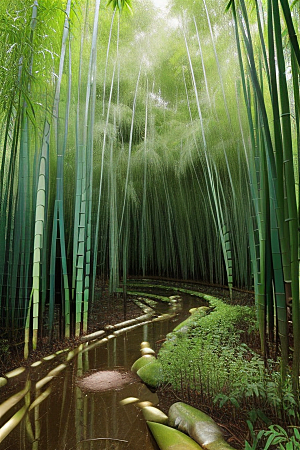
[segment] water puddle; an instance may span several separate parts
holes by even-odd
[[[7,435],[1,444],[1,450],[98,450],[117,449],[146,450],[157,449],[140,410],[133,404],[122,406],[119,401],[127,397],[136,397],[143,401],[149,400],[156,405],[158,401],[158,397],[139,381],[131,378],[123,388],[97,392],[81,387],[79,382],[83,377],[95,374],[99,371],[117,371],[124,375],[140,355],[140,343],[148,340],[154,350],[158,350],[167,333],[171,331],[178,323],[187,317],[189,309],[206,303],[185,294],[183,300],[176,311],[176,318],[149,323],[114,337],[109,337],[101,341],[82,344],[78,352],[62,352],[52,358],[45,358],[42,363],[24,372],[13,380],[15,394],[21,391],[22,397],[1,410],[1,407],[6,399],[0,394],[0,434],[7,431],[8,423],[12,426],[16,423],[11,419],[19,414],[16,420],[21,420]],[[175,306],[163,305],[159,307],[161,313],[166,312]]]

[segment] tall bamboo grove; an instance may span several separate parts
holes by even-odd
[[[198,4],[171,2],[173,19],[158,30],[154,25],[157,13],[153,5],[121,1],[63,1],[54,0],[18,1],[1,1],[0,80],[0,146],[1,181],[0,190],[0,279],[1,335],[6,339],[25,340],[25,356],[37,347],[40,337],[68,337],[86,332],[97,278],[108,280],[109,293],[114,294],[122,283],[125,290],[128,275],[154,275],[206,281],[236,287],[255,287],[262,351],[268,357],[266,334],[272,340],[279,332],[282,355],[282,373],[285,378],[288,369],[289,349],[287,305],[292,308],[293,333],[295,342],[293,376],[296,390],[299,370],[299,283],[298,248],[299,200],[298,181],[299,115],[299,50],[294,28],[295,17],[286,1],[255,2],[254,11],[242,0],[229,2],[235,26],[229,13],[224,18],[225,2],[204,0]],[[288,64],[292,67],[290,80],[285,76]]]

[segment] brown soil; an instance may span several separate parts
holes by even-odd
[[[159,285],[167,284],[169,286],[179,287],[192,290],[197,291],[220,298],[224,301],[232,304],[236,304],[244,306],[252,306],[254,303],[254,291],[251,291],[243,289],[233,288],[232,293],[232,297],[230,298],[229,288],[225,286],[213,284],[209,284],[204,282],[199,282],[191,280],[179,280],[162,277],[147,277],[148,284]],[[141,282],[145,279],[141,277],[130,277],[128,282]]]
[[[135,374],[131,372],[122,372],[114,370],[112,371],[107,370],[105,371],[98,371],[87,376],[81,379],[77,380],[76,384],[80,387],[80,389],[86,392],[100,392],[114,390],[119,390],[125,387],[126,385],[138,382],[140,382],[140,378]]]
[[[51,341],[46,336],[39,339],[36,351],[31,351],[29,357],[26,361],[23,356],[24,347],[24,343],[20,341],[20,335],[15,342],[11,342],[8,350],[0,354],[0,376],[18,367],[26,367],[48,355],[60,350],[68,348],[73,349],[79,346],[82,341],[80,337],[73,337],[69,339],[61,339],[58,332]],[[89,325],[87,334],[103,329],[107,325],[114,325],[128,319],[137,317],[143,314],[142,310],[128,297],[125,311],[123,299],[119,296],[110,296],[107,289],[103,289],[101,297],[100,290],[97,291],[95,304],[90,308],[89,315]],[[58,323],[56,328],[58,329]]]

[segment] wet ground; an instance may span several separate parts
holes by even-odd
[[[0,402],[9,401],[8,408],[0,410],[0,427],[10,423],[13,428],[1,444],[1,450],[39,450],[86,450],[117,449],[148,450],[157,449],[139,409],[134,405],[120,406],[120,400],[131,396],[150,401],[155,404],[159,401],[158,397],[137,380],[130,377],[122,387],[111,384],[111,389],[108,385],[111,380],[107,377],[107,385],[104,391],[86,389],[80,384],[80,380],[96,377],[101,373],[108,375],[119,373],[123,379],[133,363],[140,355],[140,342],[148,340],[155,351],[159,348],[167,333],[173,329],[177,323],[187,317],[189,308],[203,304],[201,300],[185,295],[183,302],[176,307],[176,316],[171,319],[146,324],[118,336],[83,344],[78,348],[61,351],[37,361],[38,352],[34,362],[21,374],[11,378],[5,387],[0,389]],[[123,304],[115,298],[113,307],[107,303],[106,324],[124,320]],[[102,324],[96,322],[100,309],[105,307],[104,301],[99,309],[93,311],[95,324],[90,331],[101,328]],[[159,313],[167,312],[171,306],[164,304],[158,304]],[[127,319],[131,313],[142,312],[133,305],[131,312],[127,305]],[[20,423],[14,424],[23,413]],[[16,393],[21,393],[20,399],[16,398]]]

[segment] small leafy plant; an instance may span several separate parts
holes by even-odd
[[[245,441],[245,450],[254,450],[258,449],[263,450],[267,450],[272,448],[276,448],[276,450],[300,450],[300,435],[299,428],[292,426],[293,434],[289,435],[287,431],[279,425],[270,425],[267,430],[260,430],[258,434],[256,435],[253,429],[253,424],[248,420],[248,424],[253,440],[253,445],[249,444],[249,442]]]

